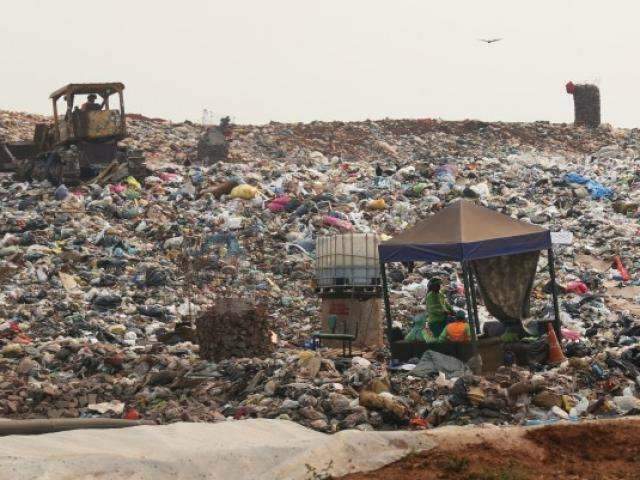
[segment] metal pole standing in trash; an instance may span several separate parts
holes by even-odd
[[[380,266],[380,270],[382,282],[383,297],[385,309],[386,322],[387,326],[387,339],[391,345],[391,336],[392,324],[390,304],[388,291],[388,287],[386,271],[386,266],[381,256],[379,260]]]
[[[478,310],[477,306],[476,285],[474,275],[473,268],[469,267],[468,270],[470,289],[471,296],[473,305],[473,309],[475,320],[475,325],[476,333],[480,335],[480,328]]]
[[[561,333],[560,313],[559,309],[557,287],[555,273],[555,259],[553,249],[549,247],[548,252],[548,265],[551,283],[551,287],[553,299],[554,315],[555,315],[554,324],[554,328],[558,339],[560,342],[562,338]]]
[[[471,338],[473,349],[473,354],[475,355],[477,351],[477,339],[472,305],[470,292],[467,262],[462,262],[463,279],[467,309],[470,327]]]

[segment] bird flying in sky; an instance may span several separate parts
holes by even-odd
[[[497,42],[502,40],[502,38],[490,38],[488,39],[479,39],[479,41],[489,44]]]

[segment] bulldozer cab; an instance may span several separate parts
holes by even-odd
[[[111,140],[120,140],[126,137],[126,126],[123,93],[124,87],[122,83],[112,82],[114,83],[101,83],[69,84],[57,90],[50,95],[53,106],[53,145],[69,144],[81,141],[90,142],[99,142]],[[89,96],[95,96],[99,102],[87,106]]]
[[[142,178],[148,174],[142,153],[119,146],[118,142],[127,136],[122,83],[100,83],[70,84],[57,90],[50,95],[53,106],[53,123],[36,124],[32,142],[0,143],[0,166],[15,171],[17,180],[47,180],[54,184],[77,185],[86,180],[117,181],[130,175]]]

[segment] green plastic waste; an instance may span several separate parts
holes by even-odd
[[[418,194],[422,194],[423,191],[427,188],[427,184],[425,183],[416,183],[412,188],[414,193]]]
[[[432,342],[435,340],[431,333],[425,329],[426,321],[426,314],[420,314],[413,317],[412,327],[405,337],[406,341],[412,341]]]

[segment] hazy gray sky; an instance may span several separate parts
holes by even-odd
[[[640,3],[634,0],[457,0],[327,0],[316,2],[301,0],[109,0],[5,0],[1,17],[0,108],[49,114],[48,93],[68,82],[123,80],[128,111],[178,120],[201,118],[203,108],[233,116],[237,122],[298,121],[429,117],[515,121],[546,120],[557,122],[572,121],[572,99],[563,91],[566,81],[596,81],[601,88],[603,121],[619,126],[640,126],[638,42]],[[478,42],[478,38],[496,36],[505,40],[491,45]]]

